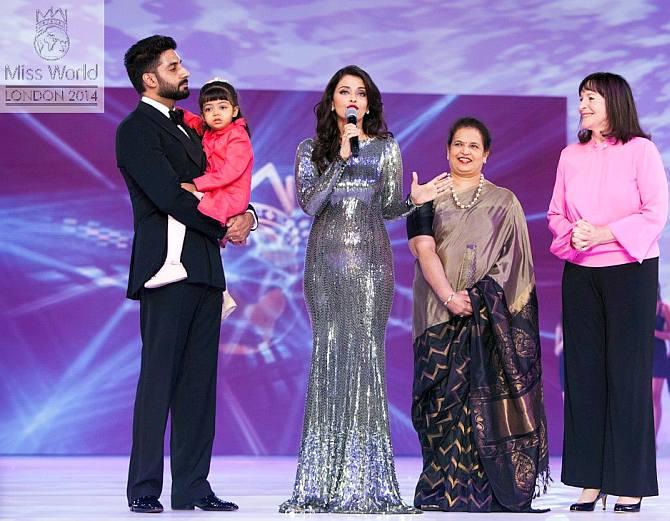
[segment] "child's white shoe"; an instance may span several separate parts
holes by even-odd
[[[187,273],[182,263],[181,262],[175,263],[168,263],[166,262],[155,275],[144,284],[144,287],[150,289],[157,288],[165,285],[183,280],[187,278]]]
[[[238,306],[236,302],[226,289],[223,294],[223,301],[221,319],[225,320]]]

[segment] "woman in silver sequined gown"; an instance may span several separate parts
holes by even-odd
[[[292,497],[280,506],[280,512],[401,513],[419,512],[403,503],[398,490],[389,431],[384,364],[385,329],[392,303],[394,284],[392,252],[383,220],[405,216],[414,206],[433,199],[446,186],[441,175],[424,185],[413,182],[411,196],[404,200],[402,194],[402,162],[398,145],[386,130],[381,108],[381,95],[367,73],[354,65],[341,70],[332,78],[315,110],[318,119],[316,140],[307,139],[298,146],[296,161],[296,185],[299,204],[314,220],[307,245],[304,279],[305,296],[313,328],[313,351],[298,468]],[[347,124],[344,115],[347,105],[356,105],[361,125]],[[360,138],[360,155],[352,158],[348,139],[354,135]]]

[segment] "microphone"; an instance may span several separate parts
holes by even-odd
[[[353,123],[355,126],[357,123],[357,106],[351,105],[346,108],[345,115],[347,123]],[[353,157],[358,157],[359,153],[359,140],[357,136],[355,136],[350,138],[350,144],[351,152]]]

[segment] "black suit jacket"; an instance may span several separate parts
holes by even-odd
[[[225,230],[219,222],[204,215],[197,210],[198,200],[191,194],[180,187],[180,182],[189,182],[203,173],[206,161],[199,138],[190,130],[190,140],[174,123],[158,110],[144,102],[140,102],[135,110],[120,123],[116,135],[116,150],[117,164],[128,187],[134,215],[134,237],[127,294],[127,298],[138,299],[145,282],[158,271],[165,259],[167,251],[167,215],[171,215],[187,227],[181,259],[188,274],[187,282],[204,284],[214,287],[225,289],[225,280],[217,240],[223,237]]]

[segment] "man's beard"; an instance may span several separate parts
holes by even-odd
[[[175,86],[163,81],[161,77],[157,73],[156,76],[159,88],[158,93],[159,96],[167,99],[176,100],[180,100],[184,99],[188,97],[190,93],[188,87],[184,90],[180,90],[179,87],[184,84],[187,84],[187,80],[183,80],[176,86]]]

